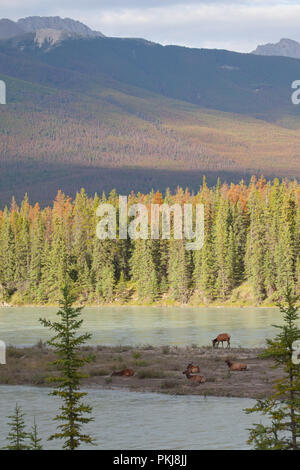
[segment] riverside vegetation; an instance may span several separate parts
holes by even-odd
[[[144,204],[204,203],[205,209],[205,242],[202,251],[185,251],[184,240],[99,240],[96,236],[96,209],[101,202],[109,202],[118,208],[118,196],[114,190],[108,195],[89,197],[83,189],[77,195],[74,201],[60,191],[52,206],[41,209],[39,204],[31,205],[26,196],[19,208],[14,199],[9,207],[0,212],[0,303],[25,304],[54,304],[58,302],[60,289],[68,272],[77,287],[77,301],[87,304],[128,303],[150,304],[155,302],[165,305],[188,303],[192,305],[227,303],[241,305],[271,305],[282,297],[282,287],[288,282],[296,293],[300,293],[300,187],[298,183],[285,180],[280,183],[278,179],[268,183],[262,176],[258,181],[254,176],[249,184],[222,184],[210,189],[204,181],[197,195],[179,187],[174,195],[168,189],[164,195],[153,191],[149,194],[131,193],[128,198],[128,205],[140,202]]]

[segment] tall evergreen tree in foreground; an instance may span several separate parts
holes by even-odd
[[[54,349],[57,359],[52,363],[60,374],[49,379],[52,382],[56,384],[54,389],[50,395],[59,397],[62,402],[59,414],[53,419],[62,423],[58,425],[56,433],[50,436],[49,440],[60,439],[64,441],[63,448],[69,450],[76,450],[82,443],[93,444],[93,439],[89,435],[82,432],[82,427],[94,419],[90,415],[92,411],[92,407],[86,404],[81,400],[88,394],[80,391],[81,381],[85,376],[80,371],[83,365],[91,361],[91,357],[84,357],[79,348],[91,338],[91,334],[78,334],[83,322],[81,318],[81,312],[82,308],[72,308],[75,298],[68,283],[62,290],[63,299],[60,303],[61,307],[57,313],[59,320],[54,322],[44,319],[40,319],[42,325],[49,328],[55,332],[54,337],[47,343]]]
[[[268,425],[256,424],[254,428],[250,430],[249,443],[254,445],[255,450],[300,450],[300,365],[295,363],[293,359],[293,348],[294,342],[300,339],[300,330],[297,324],[299,317],[297,304],[298,298],[294,296],[290,287],[285,291],[285,302],[279,305],[284,321],[283,326],[274,326],[280,330],[277,336],[271,340],[267,340],[268,347],[262,355],[263,358],[272,358],[275,362],[275,367],[283,366],[284,372],[284,376],[275,382],[273,395],[265,400],[258,400],[254,407],[246,410],[246,413],[260,412],[268,418]]]
[[[31,448],[27,445],[26,441],[29,436],[25,429],[26,428],[24,420],[24,414],[18,404],[16,404],[14,414],[8,417],[10,420],[8,424],[10,428],[10,431],[7,437],[8,445],[3,450],[28,450]]]

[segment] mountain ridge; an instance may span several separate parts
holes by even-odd
[[[53,30],[64,31],[68,33],[72,33],[84,37],[104,37],[103,33],[98,31],[94,31],[86,25],[76,20],[68,18],[62,18],[58,16],[52,17],[29,16],[31,17],[20,18],[15,22],[8,19],[0,19],[0,39],[7,39],[19,36],[25,33],[36,32],[40,30],[50,29]]]
[[[90,80],[107,79],[146,90],[171,98],[186,101],[202,107],[224,111],[251,115],[265,119],[273,119],[285,114],[296,115],[299,109],[291,103],[291,83],[300,76],[300,60],[283,57],[268,57],[252,54],[245,54],[223,50],[195,49],[177,46],[164,46],[154,43],[149,43],[139,39],[98,37],[94,38],[69,38],[60,42],[55,42],[55,47],[43,48],[36,40],[36,33],[27,33],[23,36],[0,41],[0,52],[3,58],[0,62],[0,71],[23,79],[24,70],[20,64],[25,61],[34,63],[32,74],[36,76],[45,67],[56,68],[58,75],[85,72],[86,82],[77,85],[84,89]],[[52,80],[43,74],[41,78],[44,84],[51,84]],[[61,86],[65,86],[62,79]],[[31,80],[28,74],[26,79]]]
[[[257,55],[272,56],[279,56],[292,58],[296,59],[300,59],[300,43],[294,40],[286,38],[282,38],[278,43],[270,43],[262,45],[258,45],[256,49],[252,53]]]

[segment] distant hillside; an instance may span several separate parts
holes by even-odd
[[[274,44],[271,43],[263,45],[259,45],[253,53],[254,54],[268,56],[283,56],[287,57],[300,59],[300,43],[296,41],[289,39],[281,39],[278,43]]]
[[[14,195],[20,200],[27,191],[32,200],[46,204],[54,198],[58,188],[73,196],[82,185],[91,193],[108,191],[115,187],[119,192],[161,190],[179,185],[197,190],[205,173],[210,184],[215,184],[218,178],[229,181],[249,180],[252,174],[258,175],[300,178],[300,108],[291,104],[291,84],[300,74],[300,60],[279,57],[262,57],[252,54],[241,54],[225,51],[192,49],[174,46],[164,46],[137,39],[97,38],[78,39],[71,37],[54,42],[41,40],[37,42],[37,31],[0,42],[0,78],[7,83],[7,105],[0,107],[0,207]]]
[[[137,39],[99,38],[65,40],[50,49],[37,47],[35,36],[29,34],[21,38],[14,38],[0,43],[0,70],[5,74],[51,86],[84,91],[93,83],[118,81],[120,83],[136,87],[169,97],[189,102],[207,108],[250,115],[270,120],[286,114],[297,114],[298,110],[291,102],[291,83],[300,76],[300,61],[293,59],[278,57],[264,57],[252,54],[243,54],[220,50],[193,49],[175,46],[164,46]],[[69,82],[72,75],[72,84]]]

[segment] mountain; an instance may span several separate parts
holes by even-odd
[[[143,191],[173,189],[178,185],[197,190],[205,173],[210,184],[216,183],[218,177],[228,181],[248,180],[254,174],[258,175],[300,178],[300,108],[291,103],[291,84],[300,74],[300,60],[281,57],[269,57],[218,50],[194,49],[176,46],[163,46],[143,40],[99,37],[95,38],[78,38],[73,34],[53,43],[53,30],[47,29],[0,41],[0,80],[5,80],[7,87],[7,105],[0,107],[0,208],[14,195],[20,200],[27,191],[31,200],[46,204],[53,200],[58,188],[73,196],[80,187],[85,187],[90,193],[108,191],[114,188],[123,195],[132,190]]]
[[[20,26],[16,23],[8,19],[0,19],[0,39],[6,39],[23,34],[25,32],[24,31],[21,26]]]
[[[71,33],[75,33],[85,37],[103,37],[103,34],[97,31],[92,31],[89,27],[78,21],[68,18],[63,19],[59,17],[45,17],[33,16],[19,19],[17,23],[24,31],[28,32],[32,32],[37,31],[41,29],[51,29],[65,31]]]
[[[44,47],[45,48],[49,49],[55,45],[59,43],[68,39],[74,39],[82,36],[80,35],[82,34],[67,31],[63,30],[53,29],[47,28],[49,29],[38,29],[34,34],[34,44],[40,48]]]
[[[61,38],[72,37],[79,37],[77,36],[94,38],[99,37],[105,37],[101,32],[91,30],[89,27],[80,22],[68,18],[52,17],[40,17],[36,16],[32,17],[22,18],[15,22],[8,19],[0,19],[0,40],[24,35],[24,33],[43,31],[47,30],[64,32],[65,34],[60,36]],[[55,37],[54,32],[51,36]]]
[[[278,43],[274,44],[271,43],[263,45],[259,45],[253,53],[254,54],[268,56],[283,56],[293,58],[300,59],[300,43],[290,39],[281,39]]]
[[[32,32],[23,37],[14,38],[0,42],[0,70],[5,74],[30,81],[36,80],[45,85],[54,85],[69,89],[70,83],[66,77],[77,77],[77,83],[72,85],[77,91],[89,89],[89,82],[114,81],[162,95],[166,97],[185,101],[202,107],[229,112],[240,113],[271,120],[280,117],[284,114],[299,114],[299,109],[291,103],[291,84],[300,74],[300,62],[294,59],[278,57],[266,57],[253,54],[244,54],[221,50],[194,49],[176,46],[165,46],[137,39],[103,38],[75,38],[63,41],[51,48],[41,48]],[[49,77],[44,70],[49,70]],[[79,78],[83,73],[84,79]]]

